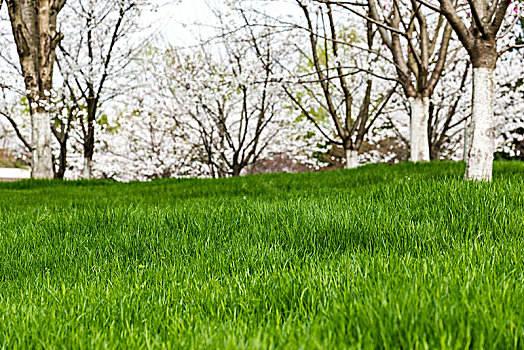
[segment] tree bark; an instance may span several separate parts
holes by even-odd
[[[494,142],[494,125],[493,120],[494,104],[494,73],[498,57],[506,51],[497,52],[497,41],[499,37],[499,32],[506,16],[508,8],[512,2],[511,0],[503,0],[491,3],[487,1],[473,0],[468,1],[472,22],[470,26],[466,24],[456,10],[463,6],[449,0],[439,0],[440,8],[433,7],[429,2],[417,0],[444,15],[467,51],[473,66],[473,99],[470,129],[465,144],[468,148],[466,165],[465,180],[491,181],[492,177]]]
[[[428,134],[429,108],[429,97],[417,97],[409,99],[411,107],[410,140],[411,147],[410,160],[414,162],[426,162],[430,160],[430,152]]]
[[[61,33],[56,31],[56,23],[58,14],[65,4],[65,0],[45,1],[36,1],[8,0],[7,4],[14,40],[17,46],[17,50],[21,68],[25,83],[30,108],[32,132],[32,177],[50,179],[54,177],[52,152],[51,151],[51,119],[47,107],[50,101],[50,94],[52,87],[53,69],[55,61],[55,49],[62,37]]]
[[[83,179],[92,179],[92,164],[94,155],[95,141],[95,130],[96,116],[98,108],[99,99],[91,94],[87,99],[87,132],[85,136],[84,145],[84,160]],[[90,87],[91,92],[94,90]]]
[[[87,179],[88,180],[92,178],[92,158],[88,157],[84,157],[84,163],[82,175],[83,179]]]
[[[59,179],[63,180],[64,179],[67,166],[67,141],[66,141],[62,144],[60,144],[60,148],[58,170],[56,173],[56,178]]]
[[[232,169],[232,173],[230,174],[234,177],[236,177],[240,176],[242,169],[242,167],[238,165],[233,165]]]
[[[345,167],[346,169],[350,169],[355,168],[359,166],[358,159],[358,152],[357,150],[347,149],[345,150],[346,156],[346,162]]]
[[[468,149],[465,179],[469,180],[484,181],[491,181],[492,177],[494,146],[494,68],[486,67],[475,67],[473,70],[473,90],[472,117],[468,133],[471,139],[466,141]]]
[[[36,111],[31,114],[32,132],[32,164],[31,177],[37,179],[51,179],[54,177],[51,144],[50,113],[43,111]]]
[[[467,163],[469,150],[471,149],[471,142],[472,136],[471,131],[471,127],[470,123],[466,121],[464,128],[464,148],[463,161]]]

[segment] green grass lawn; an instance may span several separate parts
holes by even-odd
[[[125,184],[96,181],[67,183],[26,181],[0,184],[0,346],[7,348],[280,348],[284,349],[383,348],[524,348],[524,165],[520,163],[496,163],[493,184],[462,182],[463,164],[445,162],[420,165],[371,165],[356,170],[294,175],[280,174],[216,180],[172,180]]]

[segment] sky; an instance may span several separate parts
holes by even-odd
[[[157,34],[174,46],[179,46],[192,45],[197,43],[199,36],[205,37],[211,34],[211,30],[204,25],[214,24],[215,19],[210,7],[214,8],[218,8],[226,2],[231,0],[148,0],[148,2],[154,5],[155,10],[149,9],[144,11],[140,19],[142,26],[149,29],[140,35],[147,35],[151,33]],[[248,4],[258,6],[264,7],[264,12],[276,16],[284,14],[299,14],[294,0],[238,0]],[[2,17],[7,18],[7,10],[5,4],[1,11]],[[199,26],[196,24],[205,24]]]
[[[167,1],[159,0],[163,2],[158,8],[153,11],[148,11],[143,14],[141,21],[144,26],[149,26],[153,32],[158,33],[162,38],[167,40],[172,44],[177,46],[190,45],[195,42],[197,36],[195,32],[198,28],[193,24],[198,23],[206,23],[213,19],[212,13],[210,11],[204,0],[183,0],[178,3],[174,3]]]
[[[177,2],[166,0],[154,0],[159,2],[159,8],[155,11],[149,11],[143,14],[141,21],[146,26],[150,26],[151,31],[159,34],[171,44],[177,46],[193,45],[197,42],[199,37],[205,37],[213,33],[208,26],[212,25],[216,20],[210,8],[218,8],[227,0],[182,0]],[[264,12],[272,16],[276,16],[296,13],[297,8],[293,1],[279,0],[242,0],[248,3],[254,4],[265,8]]]

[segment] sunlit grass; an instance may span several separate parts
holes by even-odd
[[[419,165],[374,165],[354,170],[314,174],[250,176],[237,179],[203,180],[174,180],[125,184],[102,182],[24,182],[0,184],[0,344],[6,348],[272,348],[468,348],[522,348],[524,336],[524,165],[517,163],[497,163],[493,184],[462,182],[463,165],[449,162]]]

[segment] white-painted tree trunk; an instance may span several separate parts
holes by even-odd
[[[492,177],[494,145],[494,69],[488,68],[473,68],[473,90],[472,117],[468,134],[471,138],[468,143],[468,151],[465,177],[467,180],[486,181],[491,181]]]
[[[410,98],[409,100],[411,108],[410,139],[411,152],[410,155],[410,160],[414,162],[426,162],[430,160],[430,154],[428,134],[429,108],[429,97],[418,97],[416,98]]]
[[[345,168],[348,169],[355,168],[359,166],[358,159],[358,152],[359,151],[348,149],[345,150],[346,156],[346,161]]]
[[[464,148],[463,161],[467,163],[469,150],[471,147],[472,134],[471,133],[471,127],[469,122],[465,122],[464,133]]]
[[[52,179],[54,176],[52,160],[51,139],[50,116],[48,112],[34,112],[32,115],[32,145],[33,149],[32,154],[32,162],[31,177],[37,179]]]
[[[83,179],[91,179],[92,177],[92,161],[87,158],[84,158],[84,165],[82,175]]]

